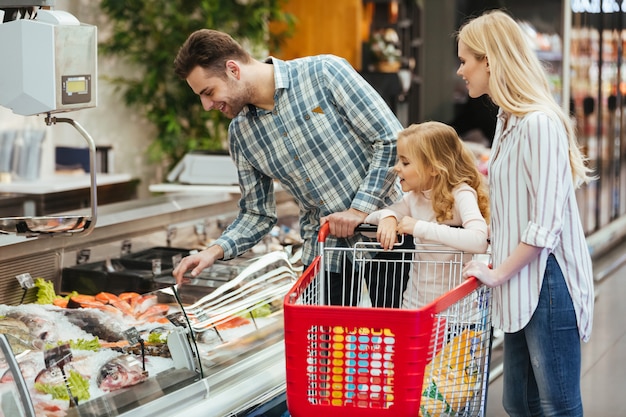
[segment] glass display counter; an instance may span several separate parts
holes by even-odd
[[[283,320],[282,299],[301,271],[290,262],[290,255],[284,251],[274,251],[234,265],[238,274],[226,280],[210,280],[214,285],[170,285],[145,293],[131,291],[114,293],[102,291],[94,294],[73,292],[59,296],[45,286],[39,288],[38,302],[14,306],[0,305],[0,328],[10,361],[4,360],[0,382],[0,394],[14,399],[2,402],[2,408],[20,409],[22,414],[11,413],[6,415],[28,416],[29,403],[37,416],[76,416],[80,417],[130,415],[136,416],[181,415],[196,405],[202,405],[206,416],[228,414],[222,407],[247,408],[258,398],[280,389],[285,380],[282,373],[250,383],[250,378],[266,367],[282,369]],[[15,387],[16,375],[25,381],[21,391]],[[236,387],[249,385],[248,391]]]

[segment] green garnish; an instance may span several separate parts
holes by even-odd
[[[57,341],[56,345],[51,343],[47,343],[44,347],[46,350],[54,347],[63,345],[69,343],[71,349],[78,350],[93,351],[98,352],[101,348],[98,337],[94,337],[96,338],[88,340],[84,339],[80,339],[67,341]]]
[[[73,370],[70,370],[67,379],[67,384],[70,388],[72,394],[77,400],[82,401],[88,400],[90,398],[89,387],[89,383],[87,379],[83,377],[77,372]],[[65,384],[57,384],[57,385],[42,383],[35,383],[34,387],[38,391],[43,393],[52,395],[53,399],[65,400],[69,400],[67,388]]]
[[[167,341],[167,337],[161,333],[153,332],[148,335],[148,337],[147,342],[153,344],[161,344],[166,342]]]
[[[35,279],[34,284],[37,289],[38,289],[36,303],[39,304],[52,304],[54,300],[57,296],[55,292],[53,282],[44,279],[39,277]]]

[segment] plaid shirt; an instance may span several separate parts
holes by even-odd
[[[248,250],[264,237],[277,222],[273,179],[278,180],[299,205],[301,234],[304,240],[303,261],[306,265],[311,263],[318,251],[316,240],[321,217],[352,208],[368,213],[394,202],[398,197],[399,190],[392,167],[396,159],[396,137],[402,126],[379,94],[343,59],[329,55],[322,55],[286,61],[270,58],[274,66],[275,90],[273,111],[268,111],[248,105],[229,125],[229,141],[230,153],[238,169],[241,194],[239,215],[216,242],[224,249],[225,259],[233,258]],[[354,238],[340,242],[329,237],[326,246],[353,245]]]

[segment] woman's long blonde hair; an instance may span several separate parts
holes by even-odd
[[[457,34],[457,42],[461,40],[479,61],[487,58],[490,72],[489,83],[490,97],[503,111],[520,117],[532,112],[540,111],[561,121],[565,128],[569,141],[569,158],[575,186],[579,186],[592,180],[589,174],[591,170],[585,164],[586,160],[579,147],[573,123],[553,97],[545,70],[532,47],[527,36],[513,18],[500,10],[492,10],[465,23]]]
[[[489,200],[485,177],[478,171],[475,156],[461,140],[454,128],[443,123],[431,121],[418,124],[414,124],[401,131],[398,136],[398,141],[404,140],[408,151],[407,157],[420,171],[431,167],[438,173],[433,178],[433,185],[431,190],[433,208],[438,222],[452,219],[454,203],[453,189],[462,183],[466,183],[476,191],[477,195],[479,208],[484,218],[489,222]]]

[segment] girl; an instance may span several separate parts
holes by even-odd
[[[398,161],[394,167],[405,195],[400,201],[386,208],[370,214],[366,219],[365,223],[378,224],[377,239],[385,250],[393,249],[398,233],[412,235],[416,244],[434,243],[441,244],[453,249],[474,253],[484,253],[488,246],[488,228],[485,218],[489,218],[488,199],[484,178],[477,169],[474,156],[466,147],[451,126],[436,121],[412,125],[399,133],[397,143]],[[447,271],[441,269],[425,271],[415,267],[403,296],[402,308],[417,308],[431,301],[459,283],[443,282],[442,277]],[[419,253],[419,260],[446,261],[452,254]]]
[[[465,81],[471,98],[487,94],[499,108],[497,123],[488,171],[492,218],[491,233],[493,270],[477,262],[469,262],[464,269],[463,276],[474,276],[493,288],[493,324],[504,331],[504,373],[503,406],[510,416],[582,416],[583,412],[580,390],[581,340],[587,341],[591,333],[594,297],[591,261],[579,215],[575,192],[577,186],[590,180],[569,118],[553,98],[545,72],[520,26],[506,13],[496,10],[484,14],[465,24],[457,34],[458,54],[461,63],[457,72]]]

